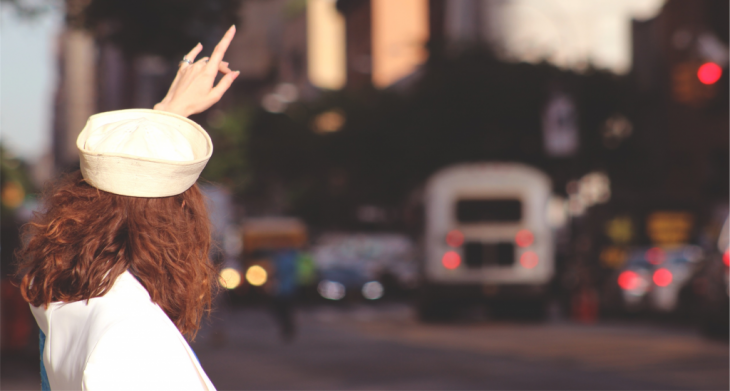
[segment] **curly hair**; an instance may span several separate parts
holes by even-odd
[[[176,196],[156,198],[142,198],[117,195],[96,189],[88,184],[78,171],[64,177],[55,185],[50,187],[43,198],[43,207],[21,231],[24,245],[17,253],[20,288],[25,300],[35,306],[47,305],[54,301],[73,302],[103,296],[109,291],[119,275],[128,270],[138,279],[148,292],[153,302],[159,305],[182,333],[194,339],[204,314],[209,313],[214,289],[218,288],[217,273],[208,256],[211,243],[210,226],[204,197],[196,185]]]

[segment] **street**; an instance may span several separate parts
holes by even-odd
[[[219,390],[256,389],[601,389],[607,390],[626,389],[698,390],[728,389],[728,342],[703,339],[693,331],[668,326],[625,324],[581,325],[555,320],[540,324],[464,320],[449,324],[423,324],[416,322],[409,306],[390,304],[384,306],[318,307],[298,311],[298,334],[295,341],[287,343],[280,340],[273,318],[264,309],[236,309],[216,313],[212,325],[203,329],[193,347],[210,378]]]

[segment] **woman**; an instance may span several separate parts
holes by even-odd
[[[98,114],[91,117],[77,141],[80,157],[80,171],[66,177],[50,189],[44,197],[44,208],[24,229],[24,246],[18,253],[22,292],[42,331],[42,362],[52,390],[215,390],[182,334],[194,338],[204,313],[210,309],[212,291],[217,283],[217,274],[208,259],[210,243],[209,222],[202,195],[194,183],[213,152],[210,138],[201,127],[185,117],[204,111],[217,102],[238,75],[222,59],[236,30],[232,26],[209,57],[193,62],[203,47],[199,44],[181,61],[179,71],[166,97],[152,110],[125,110]],[[213,81],[219,72],[225,74],[216,86]]]

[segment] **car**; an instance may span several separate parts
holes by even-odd
[[[317,289],[321,297],[327,300],[336,301],[344,300],[351,301],[355,301],[363,299],[368,300],[377,300],[383,297],[385,292],[382,282],[368,278],[365,274],[355,268],[335,267],[319,271],[320,280],[317,285]]]
[[[730,251],[728,247],[728,220],[726,219],[718,240],[716,249],[712,249],[701,263],[697,266],[681,294],[684,300],[688,305],[687,315],[698,321],[702,333],[707,336],[727,339],[730,326]]]
[[[670,313],[675,312],[678,308],[680,293],[682,289],[690,280],[697,266],[704,258],[704,252],[699,246],[691,245],[681,245],[670,247],[639,247],[629,250],[627,262],[615,275],[615,284],[620,290],[623,308],[624,312],[635,313],[641,312]]]

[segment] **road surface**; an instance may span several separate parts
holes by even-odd
[[[694,390],[729,389],[728,342],[703,339],[693,331],[658,325],[616,324],[580,325],[558,321],[537,324],[481,321],[465,321],[449,324],[422,324],[416,321],[409,307],[402,305],[369,306],[363,305],[348,308],[322,307],[300,310],[297,315],[300,330],[294,342],[285,343],[279,337],[273,318],[264,310],[238,309],[216,313],[214,323],[203,330],[193,346],[209,377],[220,390],[269,389],[327,390],[342,389],[422,389],[609,390],[631,389]]]

